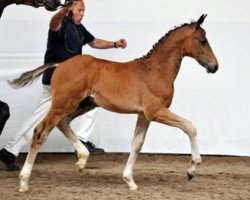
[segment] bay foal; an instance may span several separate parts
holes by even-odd
[[[76,167],[78,171],[82,171],[89,155],[88,151],[77,138],[70,127],[70,123],[74,118],[87,112],[94,108],[99,106],[111,111],[121,113],[137,113],[138,117],[130,154],[123,174],[123,178],[131,190],[138,189],[133,179],[133,170],[136,159],[143,145],[146,133],[151,121],[159,122],[171,126],[180,128],[189,136],[191,147],[192,160],[191,167],[187,170],[188,178],[192,179],[196,172],[198,164],[202,162],[197,145],[196,138],[196,128],[187,120],[175,114],[169,110],[172,100],[174,92],[174,82],[180,68],[183,57],[188,56],[193,58],[206,69],[208,73],[215,73],[218,68],[218,63],[206,37],[206,32],[200,27],[207,15],[202,15],[197,21],[189,24],[184,24],[169,32],[158,41],[150,52],[142,58],[123,63],[114,62],[96,58],[89,55],[80,55],[61,63],[41,66],[34,70],[24,73],[10,84],[14,87],[22,87],[36,79],[45,70],[53,66],[57,66],[51,82],[52,103],[51,107],[47,115],[38,125],[35,129],[31,146],[24,165],[20,174],[20,192],[24,192],[28,190],[28,181],[30,177],[34,161],[40,147],[45,141],[48,135],[56,125],[76,149],[78,157],[78,161]]]

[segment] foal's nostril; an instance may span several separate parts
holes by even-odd
[[[215,73],[218,69],[218,65],[215,65],[214,67],[214,71]]]
[[[207,72],[210,73],[215,73],[218,69],[218,65],[213,65],[215,66],[211,66],[207,68]]]

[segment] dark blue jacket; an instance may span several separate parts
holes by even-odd
[[[65,16],[62,20],[61,28],[58,31],[54,32],[50,29],[48,33],[47,48],[45,55],[44,62],[44,64],[53,63],[59,63],[64,61],[76,55],[78,55],[82,54],[82,46],[94,40],[95,39],[93,35],[87,31],[87,30],[82,24],[78,25],[75,25],[74,23],[69,17]],[[42,80],[42,83],[46,85],[50,85],[51,78],[54,70],[56,69],[54,68],[50,68],[44,72]]]

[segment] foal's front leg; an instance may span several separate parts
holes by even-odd
[[[196,138],[197,132],[196,128],[192,125],[192,123],[185,119],[171,112],[171,111],[164,107],[157,112],[152,116],[150,116],[154,121],[166,124],[170,126],[177,127],[183,130],[189,137],[191,147],[191,151],[192,157],[191,166],[187,171],[188,179],[191,180],[195,174],[197,170],[197,166],[202,162],[200,154],[198,148]]]
[[[132,148],[125,168],[123,174],[123,178],[124,180],[128,185],[131,191],[132,190],[136,190],[138,186],[135,183],[133,179],[133,171],[135,162],[138,155],[139,154],[145,139],[146,132],[149,126],[150,122],[145,118],[144,114],[139,114],[137,120],[137,122],[133,140],[132,144]]]

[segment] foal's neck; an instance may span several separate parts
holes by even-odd
[[[174,82],[175,79],[178,74],[181,64],[181,62],[184,56],[188,55],[185,49],[185,42],[190,35],[192,30],[189,24],[183,24],[182,26],[178,27],[173,30],[170,31],[158,41],[148,53],[148,54],[140,58],[143,62],[147,62],[150,66],[151,68],[156,70],[160,70],[160,74],[161,73],[165,74],[165,78],[168,79],[168,83]]]
[[[152,54],[152,58],[158,61],[158,67],[163,70],[163,71],[167,76],[169,78],[173,81],[174,81],[179,71],[183,57],[185,56],[184,44],[187,37],[176,31],[177,32],[173,33],[166,38],[165,39],[161,45],[159,45],[157,49]]]

